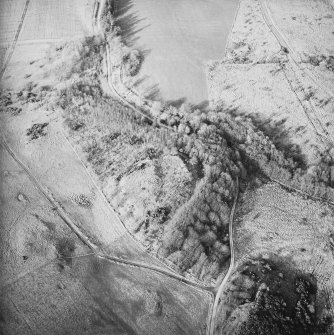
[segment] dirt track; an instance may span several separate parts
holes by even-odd
[[[206,84],[205,65],[209,60],[222,58],[229,31],[232,24],[238,1],[228,0],[190,1],[192,0],[170,1],[155,0],[127,1],[119,0],[117,10],[120,25],[127,42],[144,51],[145,59],[138,79],[142,78],[146,79],[141,84],[141,89],[145,88],[154,93],[158,88],[164,100],[177,100],[185,98],[191,103],[198,104],[208,99]]]

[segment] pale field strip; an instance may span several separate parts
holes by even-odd
[[[2,67],[5,62],[7,56],[7,52],[14,39],[18,29],[20,22],[25,6],[26,0],[1,0],[0,3],[0,66]]]
[[[6,57],[7,47],[5,46],[0,45],[0,66],[2,66],[2,64],[3,64]]]
[[[23,10],[24,10],[26,0],[1,0],[0,3],[0,43],[4,46],[10,44],[13,40],[20,22]]]
[[[86,215],[85,221],[95,216],[97,222],[95,222],[95,231],[99,237],[99,240],[105,243],[110,243],[124,236],[125,232],[118,224],[112,225],[110,223],[109,211],[103,203],[104,202],[100,195],[98,194],[92,181],[82,168],[81,163],[76,157],[71,159],[71,162],[67,161],[68,157],[74,154],[57,126],[49,129],[48,133],[45,137],[45,141],[47,145],[40,146],[39,150],[32,155],[31,159],[36,162],[40,162],[40,166],[34,166],[39,178],[47,187],[52,189],[55,196],[59,199],[64,199],[60,202],[67,202],[66,199],[72,199],[74,194],[83,194],[94,199],[94,205],[88,210],[83,208],[75,210],[76,214],[74,216],[79,218]],[[53,152],[52,159],[50,156],[47,165],[45,159],[45,150],[50,150]],[[81,186],[83,180],[85,180],[85,184]],[[63,178],[66,176],[72,176],[69,178]],[[61,175],[63,180],[59,180]],[[71,208],[73,206],[68,204]]]
[[[19,39],[19,42],[30,40],[43,39],[58,39],[74,37],[83,34],[84,28],[80,17],[75,9],[76,1],[42,0],[31,0],[22,29]]]

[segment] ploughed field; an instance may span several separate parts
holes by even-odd
[[[126,0],[117,2],[118,23],[122,29],[126,42],[143,51],[144,57],[142,67],[137,79],[140,83],[138,90],[145,93],[157,93],[165,100],[178,100],[184,98],[191,103],[199,104],[207,99],[207,91],[205,69],[206,62],[213,59],[222,59],[229,30],[232,24],[238,1],[230,0],[210,0],[206,1],[194,0],[146,0],[130,1]]]

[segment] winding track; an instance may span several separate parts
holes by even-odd
[[[237,176],[236,185],[236,194],[234,200],[232,209],[230,214],[229,223],[229,235],[231,255],[229,268],[228,271],[219,287],[218,291],[216,295],[210,319],[209,326],[207,334],[210,335],[215,335],[215,325],[218,307],[220,300],[221,295],[234,269],[235,261],[235,254],[233,236],[233,224],[236,207],[239,194],[239,181]]]

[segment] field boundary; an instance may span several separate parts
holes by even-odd
[[[230,29],[226,42],[224,53],[224,58],[226,58],[230,42],[231,42],[232,31],[233,31],[235,25],[239,12],[242,0],[238,0],[238,4],[234,17],[233,22]]]
[[[236,207],[239,195],[239,180],[237,176],[236,182],[237,186],[236,189],[236,193],[234,198],[233,205],[230,215],[229,222],[229,230],[230,248],[231,252],[230,263],[228,271],[221,283],[215,297],[213,308],[211,314],[210,321],[207,333],[209,335],[215,335],[215,324],[217,312],[218,307],[220,298],[225,286],[229,279],[234,269],[235,263],[235,255],[233,235],[233,225]]]
[[[300,194],[304,196],[312,199],[318,201],[320,201],[329,205],[334,206],[334,202],[327,200],[326,200],[321,197],[314,196],[304,192],[301,190],[288,185],[278,180],[273,178],[267,177],[269,180],[275,183],[280,185],[282,187]]]
[[[23,24],[28,8],[30,1],[31,0],[26,0],[24,9],[21,17],[20,22],[18,27],[13,41],[12,42],[10,49],[8,53],[6,53],[6,57],[2,68],[0,72],[0,82],[8,65],[14,52],[15,47],[20,33],[22,28]]]

